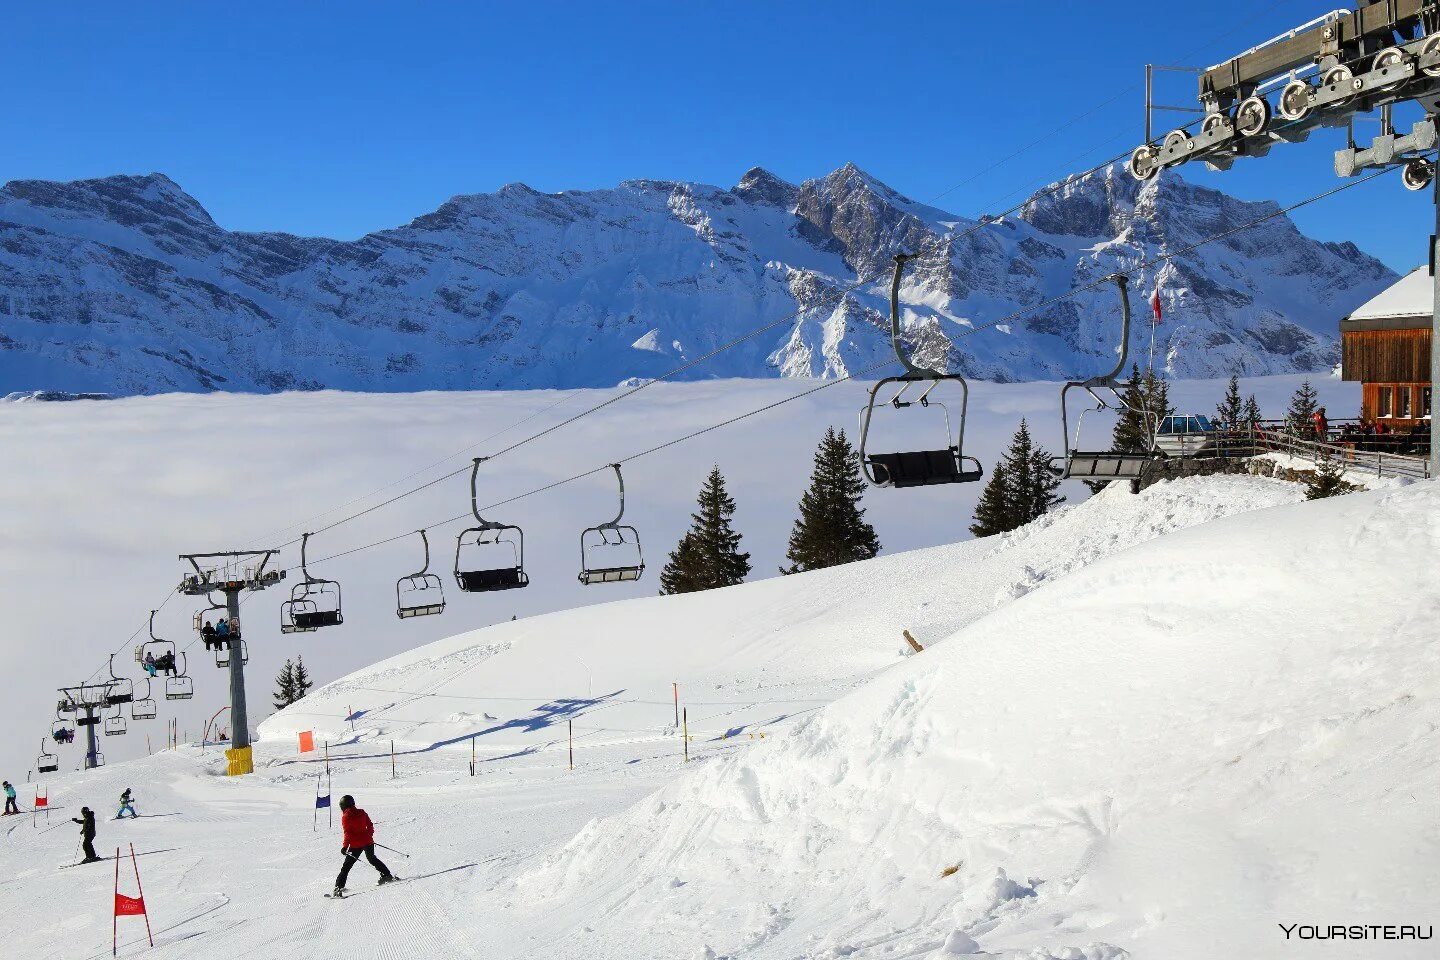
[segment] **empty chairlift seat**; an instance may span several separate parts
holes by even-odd
[[[1158,419],[1145,410],[1129,410],[1145,422],[1150,438],[1150,448],[1142,451],[1097,450],[1081,448],[1085,415],[1092,412],[1129,409],[1120,394],[1118,378],[1127,363],[1130,320],[1127,280],[1121,273],[1110,278],[1116,283],[1121,305],[1121,338],[1117,363],[1113,370],[1082,381],[1068,381],[1061,389],[1062,439],[1065,446],[1064,455],[1053,460],[1049,469],[1059,478],[1097,481],[1140,480],[1149,466],[1164,455],[1154,449]],[[1082,411],[1072,438],[1068,423],[1068,394],[1073,388],[1082,390],[1097,404],[1091,409]]]
[[[619,463],[610,465],[616,476],[619,494],[619,509],[614,520],[585,529],[580,538],[581,566],[578,577],[580,584],[587,585],[638,581],[643,574],[645,567],[638,531],[632,526],[622,524],[625,508],[625,486]]]
[[[307,561],[308,538],[313,534],[307,533],[302,535],[301,554],[301,569],[303,580],[293,587],[290,599],[281,605],[281,633],[312,632],[321,628],[341,625],[343,621],[341,588],[338,581],[315,577],[308,572]]]
[[[461,532],[457,538],[453,573],[459,590],[471,593],[492,592],[527,587],[530,581],[524,569],[524,535],[520,527],[487,520],[480,514],[478,506],[477,482],[479,466],[489,458],[474,458],[471,479],[471,505],[476,525]]]
[[[914,255],[895,255],[890,295],[891,333],[892,349],[905,370],[904,374],[879,380],[870,391],[869,402],[862,412],[860,428],[860,456],[863,469],[871,485],[898,489],[978,481],[983,475],[983,468],[976,458],[966,456],[963,449],[968,403],[968,385],[960,374],[946,374],[914,364],[902,349],[900,332],[899,293],[904,266]],[[872,426],[877,410],[888,408],[898,411],[914,408],[939,410],[943,418],[944,446],[935,449],[889,452],[873,451]],[[953,424],[948,406],[931,395],[942,383],[953,383],[959,387],[959,416]],[[880,397],[891,389],[895,392],[885,401]]]
[[[421,569],[415,573],[400,578],[396,584],[397,616],[401,619],[438,615],[445,610],[445,600],[442,581],[438,575],[429,572],[430,554],[426,532],[422,528],[419,532],[424,546],[424,563]]]

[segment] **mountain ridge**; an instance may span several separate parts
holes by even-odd
[[[1175,376],[1253,375],[1321,369],[1335,362],[1337,319],[1397,277],[1350,243],[1305,238],[1271,201],[1242,201],[1175,177],[1140,185],[1113,167],[1065,179],[1035,194],[1012,216],[974,220],[912,200],[852,163],[796,185],[759,166],[746,171],[733,187],[641,178],[594,190],[544,193],[518,182],[488,193],[459,194],[407,223],[350,240],[228,230],[163,172],[60,183],[17,179],[0,190],[0,392],[41,390],[138,394],[173,391],[314,389],[403,390],[603,386],[655,376],[767,323],[787,318],[773,330],[686,372],[685,377],[836,377],[873,366],[888,357],[888,271],[893,252],[922,250],[903,287],[905,339],[921,361],[991,380],[1057,379],[1098,370],[1115,349],[1115,295],[1101,288],[1037,309],[1073,287],[1180,250],[1159,267],[1165,311],[1157,359]],[[1188,252],[1195,241],[1270,214],[1271,221]],[[1156,273],[1143,269],[1131,286],[1148,291]]]

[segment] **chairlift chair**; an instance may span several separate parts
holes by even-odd
[[[281,633],[312,632],[323,627],[339,625],[343,622],[340,584],[336,581],[313,577],[308,573],[306,555],[308,539],[312,534],[306,533],[302,535],[301,556],[301,571],[304,579],[293,588],[290,600],[283,603],[281,609]]]
[[[135,661],[143,667],[146,656],[150,657],[156,668],[157,675],[169,672],[172,666],[177,675],[183,675],[185,671],[182,665],[185,657],[174,642],[158,637],[154,632],[154,619],[157,611],[152,610],[150,614],[149,639],[135,648]],[[197,632],[203,630],[203,615],[207,610],[196,613]]]
[[[58,718],[52,725],[51,739],[58,744],[66,744],[73,743],[75,735],[74,721],[67,721],[62,718]]]
[[[151,690],[151,681],[148,676],[145,680],[145,695],[133,700],[130,705],[130,719],[138,721],[154,719],[157,714],[157,705],[154,699],[150,696]]]
[[[127,724],[124,715],[117,707],[115,715],[109,717],[105,717],[103,723],[103,731],[106,736],[117,736],[127,734]]]
[[[968,384],[959,373],[945,374],[913,363],[901,347],[899,307],[899,291],[905,264],[918,256],[913,254],[896,254],[894,260],[890,299],[892,349],[906,371],[898,376],[883,378],[870,390],[869,401],[861,415],[860,436],[860,456],[863,469],[870,483],[878,487],[902,488],[978,481],[983,475],[983,468],[977,459],[964,455],[963,447],[968,401]],[[944,416],[947,445],[939,449],[885,453],[872,452],[869,446],[871,421],[877,408],[883,404],[900,411],[918,405],[922,408],[938,407]],[[958,383],[961,390],[958,430],[953,428],[948,407],[929,398],[939,384],[947,381]],[[899,387],[889,401],[879,402],[880,392],[893,383]],[[920,385],[924,387],[913,400],[903,399],[911,389]]]
[[[419,532],[424,548],[424,564],[418,572],[400,578],[396,583],[397,615],[400,619],[405,619],[441,614],[445,608],[442,579],[437,575],[429,572],[430,553],[426,531],[422,528]]]
[[[96,768],[105,766],[105,755],[97,750],[92,756],[94,761],[89,763],[90,768]]]
[[[1149,465],[1165,456],[1155,446],[1158,419],[1147,410],[1132,411],[1145,420],[1151,443],[1144,452],[1084,449],[1079,448],[1084,418],[1087,413],[1115,409],[1130,410],[1120,394],[1121,385],[1119,380],[1128,359],[1129,335],[1131,320],[1127,279],[1122,273],[1110,277],[1116,283],[1121,305],[1121,337],[1117,363],[1111,371],[1080,381],[1068,381],[1061,390],[1063,456],[1054,458],[1050,465],[1051,472],[1062,479],[1081,479],[1099,481],[1129,480],[1138,481]],[[1096,403],[1096,407],[1082,412],[1078,419],[1073,441],[1068,426],[1067,393],[1074,388],[1083,389]]]
[[[479,466],[489,458],[474,458],[471,480],[472,512],[478,524],[461,532],[457,539],[454,574],[458,587],[465,592],[491,592],[527,587],[530,581],[524,569],[523,531],[519,527],[486,520],[480,515],[478,506],[477,481]],[[497,552],[509,559],[500,565],[479,563],[487,556],[493,557]]]
[[[177,676],[165,678],[165,695],[167,700],[187,700],[193,698],[193,680],[182,672]]]
[[[215,660],[217,668],[229,668],[233,652],[236,648],[233,643],[227,643],[215,649]],[[248,664],[248,644],[241,638],[238,647],[242,664]]]
[[[48,753],[45,744],[44,739],[42,736],[41,749],[36,761],[36,770],[40,773],[50,773],[57,772],[60,766],[60,762],[58,756]]]
[[[638,531],[632,526],[622,524],[625,507],[625,490],[620,464],[610,464],[616,475],[619,492],[619,509],[614,520],[583,530],[580,539],[581,567],[578,579],[583,585],[638,581],[645,569]],[[612,560],[633,558],[633,564],[619,564],[612,562],[593,563],[598,550],[598,556]]]
[[[114,706],[133,701],[133,683],[130,679],[117,676],[113,668],[113,653],[109,659],[110,681],[106,684],[105,699],[107,706]]]

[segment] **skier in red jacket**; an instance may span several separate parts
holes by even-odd
[[[369,863],[380,873],[379,884],[391,883],[396,879],[385,864],[376,857],[375,852],[373,824],[366,812],[356,806],[353,796],[345,795],[340,801],[343,840],[342,849],[345,859],[336,881],[333,897],[343,896],[347,879],[351,869],[363,853]]]

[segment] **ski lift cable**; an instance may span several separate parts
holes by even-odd
[[[628,463],[772,410],[849,381],[855,380],[897,362],[892,358],[872,365],[672,439],[616,460],[610,460],[584,471],[487,505],[482,510],[490,511],[567,485],[610,469],[612,463]],[[1384,176],[1400,168],[1391,166],[1340,184],[1327,190],[1235,226],[1173,251],[1159,254],[1115,273],[1132,275],[1190,252]],[[963,339],[983,331],[1002,326],[1106,283],[1113,274],[1107,274],[1040,303],[1027,306],[998,319],[977,325],[956,335],[955,339]],[[312,562],[323,563],[394,542],[414,533],[408,532],[351,548]],[[427,529],[443,527],[469,517],[469,512],[426,525]]]
[[[297,529],[308,526],[314,522],[415,478],[459,456],[467,454],[478,447],[510,432],[564,404],[582,392],[578,389],[569,392],[552,403],[487,436],[369,492],[352,498],[329,509],[300,521],[277,529],[259,539],[268,541]]]
[[[792,312],[751,330],[672,369],[566,418],[489,455],[490,460],[506,455],[575,423],[584,418],[630,398],[656,383],[666,380],[692,369],[725,352],[807,314],[836,302],[876,282],[880,278],[863,278],[822,293],[815,305]],[[468,472],[471,468],[466,465],[311,531],[316,534],[327,532],[443,482]],[[1025,205],[1059,191],[1076,178],[1087,176],[1125,158],[1129,154],[1121,154],[1050,186],[1039,194],[1011,207],[995,217],[1001,217],[1021,210]],[[917,248],[916,256],[922,256],[939,251],[947,245],[979,232],[994,221],[990,219],[979,222],[959,233],[948,232]],[[281,548],[299,544],[298,537],[281,544]]]
[[[752,339],[856,292],[876,280],[863,278],[824,293],[813,307],[795,311],[745,333],[673,369],[578,413],[491,455],[494,459],[570,425],[585,417],[631,397],[658,381],[668,380]],[[1021,210],[1030,203],[1060,191],[1067,183],[1090,175],[1129,156],[1128,150],[1096,164],[1080,173],[1068,175],[998,214],[984,218],[960,233],[949,232],[915,250],[917,257],[933,253],[974,234],[998,219]],[[924,202],[929,205],[1006,163],[1048,142],[1053,135],[1091,116],[1138,88],[1132,84],[1109,98],[1055,126],[1044,136],[996,161]],[[313,531],[323,533],[464,473],[469,467],[460,468]],[[385,486],[318,515],[322,517],[392,487],[486,442],[482,440]],[[1249,25],[1251,18],[1212,39],[1211,43],[1220,41]],[[533,415],[499,432],[502,434],[531,419]],[[301,523],[281,528],[281,533],[296,529]],[[1203,120],[1197,119],[1185,125],[1182,129],[1200,124]],[[297,538],[283,543],[282,548],[299,542]],[[1264,12],[1277,8],[1280,3],[1273,3]],[[558,401],[543,413],[564,401]]]
[[[628,398],[639,392],[658,380],[668,379],[787,322],[798,318],[806,313],[856,292],[873,281],[867,280],[858,280],[853,283],[830,291],[822,295],[817,305],[806,310],[796,311],[738,337],[727,343],[652,380],[648,380],[625,392],[563,420],[492,455],[493,458],[515,450],[573,423],[584,417]],[[926,246],[933,248],[940,248],[946,243],[964,239],[989,225],[994,220],[1018,211],[1034,200],[1043,199],[1063,188],[1067,182],[1090,175],[1114,163],[1125,159],[1128,154],[1121,154],[1094,165],[1082,173],[1069,176],[1062,180],[1051,184],[1044,190],[1013,205],[993,218],[988,218],[977,223],[959,234],[947,233]],[[1380,174],[1388,171],[1383,169],[1377,173],[1348,182],[1324,194],[1318,195],[1279,211],[1273,215],[1240,227],[1221,235],[1205,240],[1175,254],[1155,258],[1149,263],[1155,263],[1168,260],[1179,253],[1187,252],[1203,244],[1238,231],[1252,225],[1299,208],[1303,206],[1373,179]],[[468,468],[460,468],[424,484],[406,491],[354,514],[342,518],[313,532],[326,532],[367,514],[375,511],[444,481],[463,474]],[[957,339],[1007,322],[1011,319],[1053,304],[1095,285],[1091,284],[1077,288],[1049,301],[1024,309],[1009,317],[974,328],[957,336]],[[406,480],[462,453],[467,452],[485,440],[482,440],[457,452],[405,477],[386,485],[371,493],[348,501],[363,500],[398,483],[402,483]],[[536,414],[531,415],[495,435],[502,435],[512,429],[560,405],[580,391],[577,390]],[[927,202],[932,203],[976,178],[972,177],[949,188]],[[139,634],[146,627],[140,626],[115,652],[122,652]],[[402,538],[409,534],[403,534],[370,544],[364,548],[384,545]],[[158,604],[156,609],[162,609],[175,594],[171,590]],[[1074,121],[1090,115],[1098,108],[1093,109],[1061,125],[1058,129],[1062,129]],[[605,468],[599,467],[573,478],[577,479],[590,476]],[[316,561],[321,563],[356,551],[352,550]],[[303,525],[303,523],[280,528],[282,532]],[[283,546],[290,546],[300,542],[298,538],[286,542]],[[1106,100],[1105,104],[1113,102],[1120,97],[1123,93]],[[1196,120],[1184,125],[1182,130],[1202,121]],[[318,516],[325,516],[344,506],[339,506]],[[89,676],[93,679],[104,667],[102,666]],[[1222,39],[1235,31],[1231,30],[1217,39]],[[845,381],[837,380],[826,382],[832,385]],[[552,489],[559,484],[550,485],[545,489]],[[445,522],[449,523],[462,518],[458,517]],[[1124,92],[1134,92],[1132,86]],[[1147,264],[1143,264],[1135,270],[1143,269]],[[853,374],[844,379],[852,379],[857,374]],[[183,648],[187,650],[195,641]],[[328,247],[320,256],[328,252]]]

